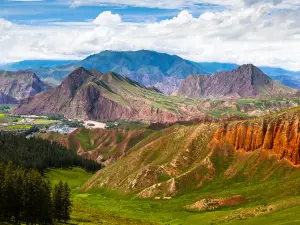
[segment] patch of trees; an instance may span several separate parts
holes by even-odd
[[[0,105],[0,112],[8,112],[10,110],[10,106],[4,105]]]
[[[10,161],[7,165],[0,163],[0,221],[16,224],[51,224],[55,221],[62,221],[67,222],[70,218],[71,206],[70,193],[70,189],[67,183],[63,184],[62,182],[54,186],[53,191],[49,181],[43,178],[43,176],[36,170],[32,169],[28,170],[21,167],[15,168]]]
[[[64,115],[58,114],[44,114],[42,115],[47,116],[48,119],[51,120],[63,120],[64,119]]]
[[[63,146],[57,143],[51,143],[50,141],[39,138],[32,138],[28,139],[23,135],[16,135],[4,133],[0,133],[0,163],[7,163],[12,160],[13,165],[21,165],[28,169],[32,168],[36,169],[41,172],[48,168],[59,168],[80,167],[88,171],[94,172],[101,169],[101,165],[91,160],[86,159],[77,155],[76,152],[67,149]]]

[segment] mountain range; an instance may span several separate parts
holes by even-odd
[[[95,68],[104,72],[110,71],[121,74],[141,83],[146,86],[154,86],[165,93],[170,94],[176,91],[181,84],[182,80],[193,74],[206,74],[210,75],[222,71],[234,70],[240,66],[236,64],[209,62],[198,63],[183,59],[177,56],[145,50],[139,51],[104,51],[90,56],[80,61],[26,61],[2,66],[3,69],[29,69],[37,74],[42,80],[47,79],[51,84],[56,85],[64,79],[70,72],[79,67],[83,67],[87,69]],[[285,70],[280,68],[266,67],[259,67],[262,71],[273,79],[285,85],[293,88],[300,89],[300,72],[294,72]]]
[[[182,117],[187,118],[191,115],[198,116],[202,114],[196,107],[189,106],[189,103],[184,104],[183,99],[164,95],[158,92],[152,88],[148,88],[128,78],[124,77],[112,72],[107,72],[103,74],[96,69],[88,70],[81,67],[69,74],[59,86],[37,95],[21,101],[15,112],[19,114],[38,114],[47,113],[62,114],[69,118],[101,120],[138,120],[154,122],[173,122],[178,120]],[[175,104],[183,104],[181,109]]]
[[[14,110],[18,114],[61,114],[70,119],[99,120],[109,121],[110,120],[119,120],[142,121],[165,123],[171,123],[179,121],[198,120],[207,120],[225,118],[232,116],[238,116],[247,117],[250,112],[256,111],[256,114],[263,114],[266,109],[276,110],[280,108],[284,108],[299,105],[298,98],[292,98],[296,96],[297,90],[289,88],[277,83],[263,73],[258,69],[252,65],[244,65],[231,72],[221,72],[220,75],[206,76],[199,76],[205,80],[204,84],[205,90],[198,89],[196,81],[188,82],[189,78],[182,84],[187,84],[185,89],[183,85],[178,96],[172,96],[164,94],[152,87],[147,87],[137,82],[113,72],[102,73],[95,69],[88,70],[82,67],[75,70],[68,75],[61,84],[57,87],[20,101],[20,105]],[[284,99],[273,101],[270,98],[266,107],[259,106],[259,108],[238,103],[241,97],[257,97],[255,96],[280,97],[291,97],[291,99]],[[192,90],[193,95],[185,94],[186,89],[190,93]],[[186,98],[186,95],[189,97],[203,97],[201,98]],[[218,97],[227,97],[222,100],[221,102]],[[265,100],[256,100],[262,102]],[[200,82],[199,87],[203,84]]]

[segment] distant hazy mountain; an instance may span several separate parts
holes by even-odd
[[[238,97],[236,98],[245,97],[255,97],[259,96],[270,97],[277,97],[296,96],[297,90],[283,85],[273,80],[256,67],[253,65],[249,64],[247,65],[243,65],[234,70],[225,72],[217,72],[210,76],[206,75],[194,75],[190,76],[183,81],[179,89],[177,94],[187,97]]]
[[[181,80],[185,78],[190,74],[194,74],[203,72],[201,69],[190,62],[179,57],[166,54],[142,50],[140,51],[117,52],[111,51],[105,51],[88,57],[82,61],[77,63],[75,66],[81,66],[85,68],[95,68],[103,72],[112,71],[127,77],[141,83],[146,86],[150,85],[155,86],[165,93],[172,93],[177,88],[179,84],[176,80]]]
[[[78,62],[74,60],[25,60],[23,61],[12,63],[2,65],[2,67],[0,64],[0,69],[7,70],[15,71],[16,70],[26,70],[34,68],[46,67],[48,68],[59,67],[57,66],[68,64]]]
[[[35,95],[48,89],[50,87],[49,86],[42,82],[36,74],[30,71],[18,71],[14,72],[6,71],[0,71],[0,92],[1,92],[18,100],[24,99]]]
[[[202,62],[198,63],[192,62],[193,64],[202,69],[205,73],[206,74],[213,74],[217,72],[233,70],[239,67],[239,65],[230,63],[226,63],[210,62]]]
[[[95,68],[102,72],[112,71],[126,76],[147,86],[149,85],[158,87],[162,91],[166,93],[171,93],[176,90],[180,84],[180,82],[190,74],[198,74],[204,72],[200,68],[189,61],[181,58],[180,57],[151,51],[142,50],[140,51],[129,51],[125,52],[105,51],[101,52],[98,54],[92,55],[81,61],[73,63],[70,63],[56,67],[36,67],[28,65],[28,69],[30,69],[43,79],[51,77],[53,79],[61,81],[65,78],[65,76],[78,67],[83,67],[89,69]],[[33,65],[39,64],[40,65],[48,63],[35,62]],[[10,67],[19,68],[19,65],[10,65]]]
[[[183,80],[190,75],[197,74],[206,74],[210,75],[222,71],[228,71],[236,69],[240,65],[229,63],[207,62],[198,63],[183,59],[177,56],[145,50],[139,51],[103,51],[98,54],[92,55],[81,61],[44,61],[24,61],[6,66],[12,69],[29,69],[37,74],[42,80],[51,78],[51,83],[56,85],[60,82],[71,72],[77,68],[82,67],[89,69],[95,68],[104,73],[110,71],[126,76],[147,86],[154,86],[165,93],[172,93],[177,90]],[[273,79],[287,86],[294,88],[300,89],[300,72],[294,72],[285,70],[281,68],[265,67],[259,67],[262,71]]]

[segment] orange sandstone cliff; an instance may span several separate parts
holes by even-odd
[[[279,159],[287,159],[295,165],[300,164],[300,108],[274,116],[247,121],[238,121],[225,124],[221,127],[217,129],[213,136],[213,140],[220,145],[224,145],[229,144],[235,151],[243,150],[248,152],[260,149],[274,152]]]

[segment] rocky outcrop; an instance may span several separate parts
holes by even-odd
[[[229,97],[233,98],[250,97],[272,97],[295,96],[298,91],[280,84],[273,80],[256,67],[254,65],[248,64],[239,67],[235,70],[224,72],[217,72],[211,76],[203,75],[193,75],[185,79],[182,83],[176,95],[182,95],[186,97],[207,97],[211,98],[218,97]]]
[[[287,113],[282,114],[282,115],[269,118],[252,120],[250,121],[233,122],[225,125],[217,129],[213,137],[213,141],[217,141],[218,145],[226,146],[228,143],[235,151],[244,151],[248,152],[255,151],[260,149],[273,152],[279,159],[285,158],[295,165],[300,164],[300,109],[296,110],[293,110]]]
[[[39,79],[35,73],[28,71],[20,71],[14,72],[4,71],[0,71],[0,92],[4,92],[3,93],[12,97],[18,100],[24,99],[35,95],[48,89],[50,87],[44,83]]]

